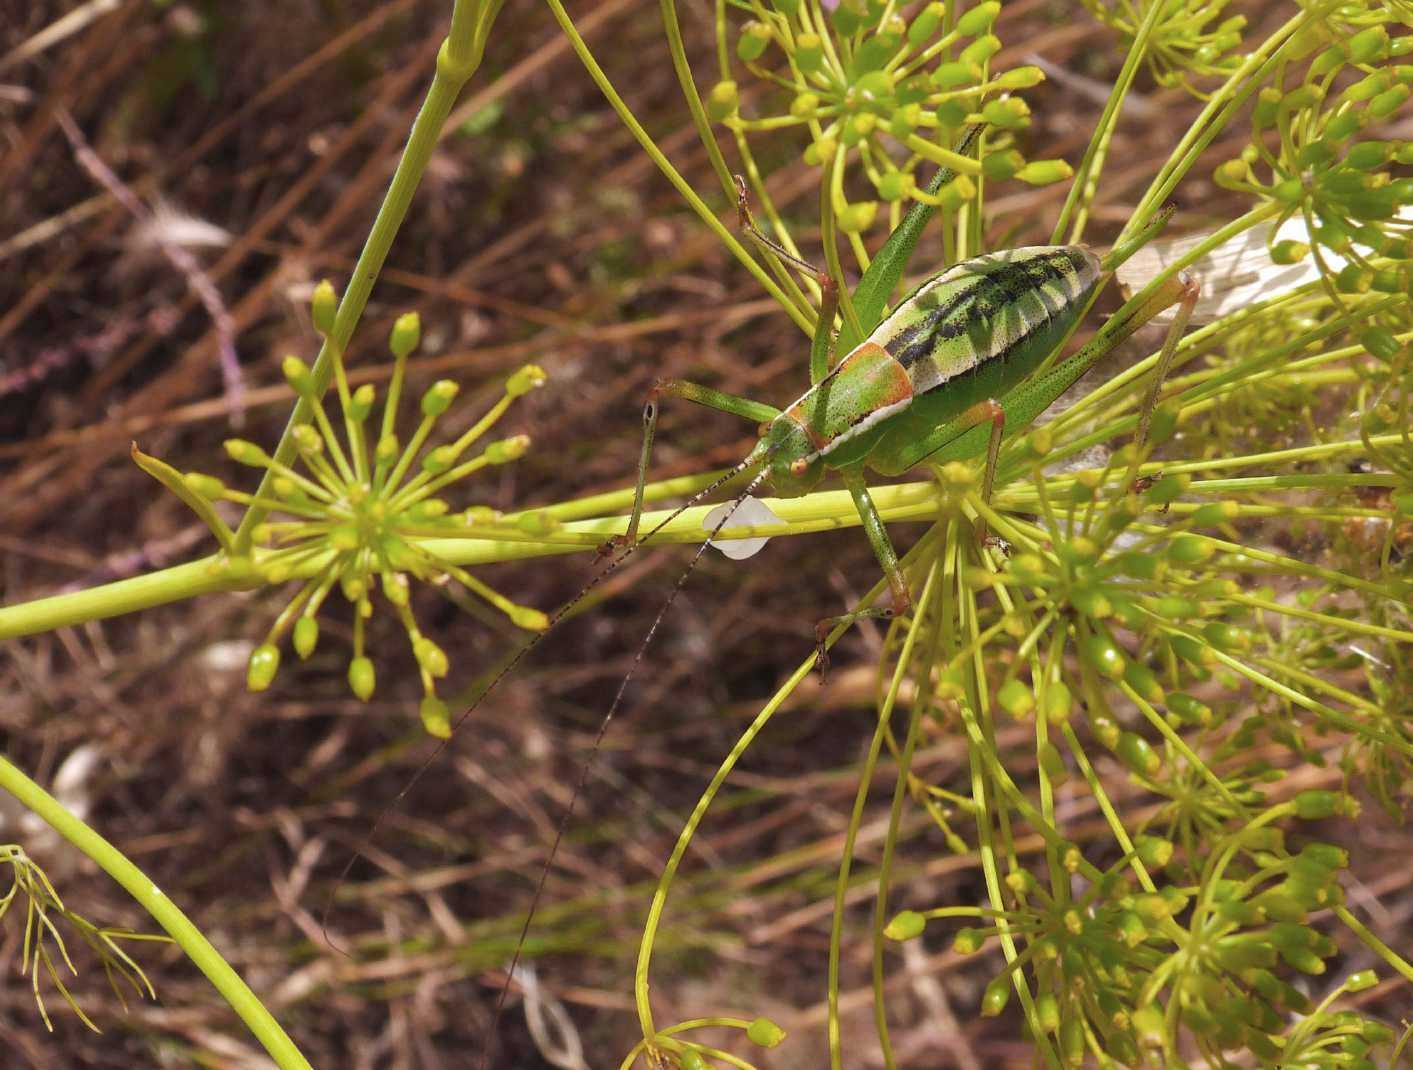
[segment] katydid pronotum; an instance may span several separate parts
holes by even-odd
[[[638,535],[660,396],[679,397],[761,423],[759,442],[743,460],[673,513],[672,517],[740,475],[750,480],[696,551],[653,621],[599,726],[589,759],[582,763],[531,901],[496,1007],[480,1066],[491,1064],[500,1014],[557,851],[588,774],[590,764],[658,627],[696,564],[738,506],[765,481],[785,498],[806,494],[830,471],[837,471],[852,497],[867,537],[887,577],[891,601],[820,622],[817,631],[819,665],[823,666],[826,631],[865,616],[891,618],[907,611],[911,602],[906,577],[865,482],[865,468],[893,477],[922,464],[986,456],[981,498],[989,502],[1003,437],[1028,425],[1088,369],[1157,314],[1178,304],[1139,421],[1138,443],[1141,448],[1158,390],[1197,297],[1196,283],[1186,275],[1168,279],[1133,299],[1072,356],[1060,361],[1057,354],[1088,308],[1102,280],[1163,227],[1166,212],[1101,258],[1081,245],[1032,247],[974,257],[927,280],[883,315],[935,206],[922,200],[913,205],[872,262],[852,294],[853,317],[863,328],[833,333],[841,285],[762,234],[749,215],[744,184],[739,182],[739,224],[761,252],[818,281],[822,298],[809,359],[811,387],[785,410],[681,380],[659,380],[647,398],[634,504],[625,531],[603,547],[610,560],[505,666],[456,722],[452,735],[547,632],[659,529]],[[371,841],[384,818],[439,756],[445,741],[426,761],[367,834]],[[928,187],[932,195],[955,176],[944,167]],[[971,131],[957,151],[965,153],[977,131]],[[979,520],[981,542],[992,543]]]

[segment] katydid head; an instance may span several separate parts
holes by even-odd
[[[744,463],[748,466],[760,465],[762,472],[774,491],[781,497],[799,497],[811,491],[820,481],[824,473],[824,465],[817,446],[807,433],[805,428],[786,411],[762,428],[761,438]]]

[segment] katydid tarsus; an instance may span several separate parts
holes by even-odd
[[[981,498],[989,502],[1003,437],[1027,426],[1088,369],[1161,311],[1179,304],[1140,417],[1140,449],[1158,389],[1197,296],[1196,282],[1185,276],[1171,278],[1135,296],[1073,355],[1060,361],[1056,355],[1086,312],[1102,281],[1165,224],[1166,212],[1103,257],[1079,245],[1032,247],[974,257],[926,280],[885,315],[885,308],[936,205],[919,199],[877,254],[852,293],[853,310],[866,335],[845,326],[834,336],[840,284],[762,234],[750,216],[742,183],[738,203],[739,224],[762,252],[817,280],[823,297],[810,352],[810,389],[784,409],[681,380],[661,380],[652,389],[643,411],[644,426],[634,504],[626,529],[603,548],[611,560],[503,668],[453,726],[454,733],[546,633],[659,529],[638,534],[661,396],[679,397],[760,423],[760,441],[741,462],[673,513],[672,517],[739,476],[750,477],[747,486],[701,544],[654,619],[599,726],[589,757],[581,765],[540,874],[496,1007],[480,1066],[490,1065],[501,1011],[557,851],[598,748],[662,620],[696,564],[742,502],[765,481],[784,498],[808,493],[827,472],[837,472],[855,503],[864,531],[888,579],[890,602],[822,621],[817,629],[818,657],[823,665],[825,631],[866,616],[892,618],[909,610],[911,597],[894,548],[867,488],[865,469],[894,477],[922,464],[986,456]],[[443,741],[377,820],[367,840],[448,744]],[[932,195],[955,176],[944,167],[927,189]],[[976,133],[972,131],[957,150],[965,153]],[[983,544],[990,542],[979,520],[977,533]]]

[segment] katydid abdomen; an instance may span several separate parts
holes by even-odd
[[[823,471],[862,463],[884,474],[897,476],[948,442],[937,433],[976,404],[1004,396],[1056,350],[1088,302],[1100,277],[1100,261],[1092,252],[1076,246],[1021,248],[962,262],[916,289],[822,380],[776,418],[763,436],[762,445],[776,490],[787,495],[809,489]]]

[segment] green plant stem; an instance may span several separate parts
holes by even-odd
[[[0,756],[0,785],[105,871],[129,893],[173,939],[227,1001],[282,1070],[311,1070],[309,1063],[258,998],[191,921],[140,869],[93,829],[80,820],[9,761]]]
[[[204,594],[252,589],[265,584],[257,568],[265,552],[257,551],[254,557],[231,560],[215,556],[82,591],[71,592],[0,608],[0,640],[121,615]],[[584,534],[582,541],[536,541],[522,533],[508,533],[507,539],[477,538],[429,538],[418,542],[423,549],[450,564],[467,566],[595,550],[608,535],[626,531],[626,516],[569,522],[557,534]],[[848,491],[824,491],[794,499],[763,499],[784,523],[775,525],[732,528],[720,532],[718,540],[787,535],[859,526],[860,520]],[[936,486],[927,481],[881,487],[871,492],[882,516],[888,521],[925,520],[935,511]],[[698,543],[710,531],[701,524],[714,505],[704,505],[685,510],[653,537],[653,543]],[[315,557],[293,568],[291,580],[307,579],[317,572],[323,560]],[[671,515],[672,510],[660,510],[643,514],[643,525],[648,530]]]
[[[313,397],[323,397],[334,372],[335,353],[346,351],[378,276],[438,142],[442,128],[463,86],[479,67],[491,23],[499,12],[502,0],[454,0],[450,32],[440,50],[432,83],[411,129],[409,138],[340,302],[332,330],[321,347],[312,371]],[[273,454],[276,461],[287,465],[294,457],[293,428],[311,418],[313,407],[308,399],[300,397]],[[250,548],[253,529],[268,514],[264,506],[254,505],[246,513],[236,531],[236,545],[241,551]],[[268,470],[262,479],[256,496],[268,494],[274,475]]]

